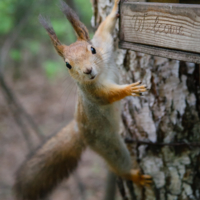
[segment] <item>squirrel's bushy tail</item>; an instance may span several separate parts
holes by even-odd
[[[40,149],[35,152],[36,153],[24,163],[19,170],[16,175],[16,182],[14,188],[15,193],[18,200],[37,200],[48,195],[55,187],[59,183],[65,178],[67,178],[70,174],[76,167],[82,152],[84,150],[85,146],[79,134],[75,131],[76,127],[74,122],[71,122],[70,124],[61,130],[58,134],[54,136],[45,143]]]

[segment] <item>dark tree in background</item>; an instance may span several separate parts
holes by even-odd
[[[125,137],[136,141],[141,141],[136,143],[128,144],[130,150],[132,155],[135,168],[140,168],[143,173],[151,175],[153,179],[152,186],[144,189],[135,185],[132,189],[125,187],[125,196],[129,196],[129,199],[142,200],[179,200],[200,199],[200,148],[193,143],[200,142],[200,69],[199,65],[177,61],[159,57],[152,56],[132,51],[121,50],[117,50],[118,39],[116,34],[119,28],[117,24],[115,36],[116,44],[115,48],[116,52],[116,61],[122,74],[122,81],[125,83],[131,83],[140,80],[147,85],[150,90],[142,98],[132,97],[127,98],[124,102],[122,115],[126,130]],[[93,4],[94,16],[91,24],[95,27],[104,19],[109,12],[112,6],[111,0],[93,0]],[[151,144],[152,142],[158,144]]]

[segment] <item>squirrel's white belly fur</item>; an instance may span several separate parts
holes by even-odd
[[[79,121],[79,127],[80,131],[83,135],[84,140],[91,149],[92,149],[105,158],[106,161],[115,172],[115,165],[118,166],[118,172],[123,174],[129,171],[132,167],[131,159],[130,158],[130,154],[127,149],[124,143],[122,138],[119,133],[121,125],[121,105],[119,101],[114,103],[98,106],[86,95],[82,91],[79,91],[79,96],[81,103],[77,104],[78,110],[77,108],[79,119],[81,115],[83,119]],[[98,79],[98,82],[105,84],[107,84],[107,80],[112,83],[117,83],[118,85],[119,80],[117,70],[117,66],[113,66],[114,64],[111,59],[108,64],[110,64],[115,68],[115,73],[113,73],[113,68],[106,68],[103,72]],[[87,117],[87,121],[85,121],[85,117]]]
[[[114,103],[110,105],[106,105],[100,108],[90,102],[86,100],[83,100],[85,105],[87,104],[87,106],[84,106],[84,114],[86,114],[88,118],[87,123],[79,123],[79,127],[80,131],[83,135],[84,140],[89,146],[92,149],[105,158],[109,165],[114,169],[114,165],[118,166],[118,173],[121,172],[122,174],[129,171],[132,167],[131,158],[130,160],[130,155],[119,133],[120,127],[120,103]]]

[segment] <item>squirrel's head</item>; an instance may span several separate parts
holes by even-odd
[[[69,46],[61,44],[61,43],[57,37],[55,32],[49,21],[40,15],[39,20],[48,33],[57,52],[64,60],[65,64],[68,69],[70,74],[73,78],[79,82],[84,83],[88,83],[95,80],[96,77],[100,74],[101,70],[100,64],[101,58],[101,54],[100,50],[98,50],[92,45],[90,40],[88,31],[84,24],[81,22],[75,12],[64,2],[60,1],[61,6],[60,6],[62,11],[65,15],[72,25],[76,33],[77,37],[77,41]]]

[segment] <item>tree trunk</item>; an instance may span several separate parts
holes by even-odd
[[[123,83],[131,83],[140,80],[147,85],[150,90],[141,98],[133,97],[129,97],[124,100],[124,105],[122,115],[126,130],[125,136],[134,140],[145,141],[146,144],[137,143],[129,144],[128,146],[133,156],[134,168],[140,168],[143,173],[151,175],[153,179],[153,183],[151,187],[142,188],[135,185],[131,189],[125,188],[130,199],[141,200],[179,200],[200,199],[200,148],[189,143],[200,142],[200,66],[192,63],[186,63],[174,60],[152,56],[132,51],[121,50],[117,49],[117,39],[118,23],[114,36],[116,39],[116,62],[120,69]],[[113,3],[108,0],[93,0],[94,16],[91,23],[95,28],[102,21],[111,10]],[[155,142],[161,145],[147,144],[151,142]],[[188,143],[188,145],[179,145],[179,143]]]

